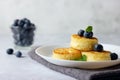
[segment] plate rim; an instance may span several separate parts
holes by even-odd
[[[35,53],[40,56],[43,57],[44,57],[55,60],[69,62],[76,62],[89,63],[87,62],[92,63],[96,63],[101,62],[99,63],[104,62],[113,62],[120,61],[120,57],[116,60],[112,60],[100,61],[81,61],[69,60],[57,59],[43,55],[41,55],[36,51],[39,49],[41,49],[45,47],[52,46],[59,46],[59,44],[52,44],[54,45],[48,44],[50,45],[44,45],[35,49]],[[115,46],[120,48],[120,46],[111,44],[101,43],[103,45],[108,45]],[[67,44],[69,43],[65,43],[63,44]],[[61,45],[60,44],[60,46],[61,46]],[[64,46],[63,45],[63,47],[64,47]],[[51,54],[52,54],[52,53],[51,52]]]
[[[41,53],[37,52],[37,50],[46,48],[47,46],[50,51],[51,51],[51,49],[58,47],[56,46],[61,47],[70,47],[68,46],[70,44],[64,43],[68,45],[67,46],[66,46],[59,44],[61,45],[57,44],[49,45],[44,46],[46,45],[42,46],[41,46],[35,49],[35,54],[36,54],[50,63],[53,64],[60,66],[69,67],[77,68],[84,69],[91,69],[91,70],[95,69],[99,69],[108,67],[118,65],[120,64],[120,57],[119,55],[119,59],[115,60],[99,61],[82,61],[68,60],[56,59],[52,58],[52,56],[47,55],[49,56],[45,55],[47,56],[43,55],[43,53]],[[103,44],[109,46],[109,45],[114,46],[116,46],[118,50],[119,48],[120,50],[120,46],[113,45],[109,44]],[[52,46],[52,47],[50,50],[49,47]],[[52,51],[50,54],[52,55]],[[43,51],[44,53],[44,50]]]

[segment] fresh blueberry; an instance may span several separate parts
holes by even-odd
[[[94,50],[99,52],[103,51],[103,46],[101,44],[97,44],[94,46]]]
[[[35,26],[35,24],[31,23],[31,26]]]
[[[78,33],[79,36],[83,36],[84,32],[84,30],[79,30]]]
[[[35,24],[31,23],[31,27],[34,31],[36,29],[35,26]]]
[[[93,34],[93,32],[84,32],[84,35],[83,33],[84,37],[88,38],[92,38]]]
[[[22,42],[21,41],[17,41],[16,44],[16,45],[23,46]]]
[[[20,34],[17,34],[13,36],[15,40],[20,40],[21,38]]]
[[[118,55],[116,53],[112,53],[110,54],[111,60],[115,60],[118,59]]]
[[[22,20],[26,23],[30,24],[31,23],[29,19],[25,18]]]
[[[18,51],[16,53],[16,57],[21,57],[22,56],[22,52]]]
[[[13,54],[13,50],[14,51],[12,48],[8,48],[10,49],[7,49],[7,54]]]
[[[13,26],[18,26],[19,19],[16,19],[14,22]]]
[[[19,27],[23,27],[25,23],[23,20],[20,20],[18,23]]]
[[[21,19],[25,21],[29,19],[26,18]]]
[[[30,24],[28,23],[27,23],[24,25],[24,29],[29,29],[30,28]]]

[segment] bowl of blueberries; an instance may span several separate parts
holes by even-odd
[[[29,19],[25,18],[21,19],[16,19],[13,24],[12,23],[11,29],[13,33],[13,36],[15,45],[23,47],[27,47],[32,45],[34,40],[34,32],[36,28],[35,24],[30,21]]]

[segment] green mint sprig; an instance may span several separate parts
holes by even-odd
[[[86,55],[82,55],[82,57],[81,58],[76,60],[77,61],[87,61],[87,56]]]
[[[92,32],[93,28],[92,26],[88,26],[85,31],[88,32]]]

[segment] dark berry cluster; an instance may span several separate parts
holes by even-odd
[[[10,49],[7,49],[6,53],[10,55],[11,55],[15,52],[14,51],[12,48],[8,48]],[[18,51],[15,53],[16,57],[22,57],[22,52],[20,51]]]
[[[15,41],[14,41],[16,45],[24,46],[28,46],[32,44],[33,43],[33,39],[34,35],[35,25],[32,23],[31,22],[29,19],[25,18],[21,19],[20,21],[20,19],[16,19],[13,24],[11,28],[13,33],[13,36]]]
[[[79,30],[78,33],[79,36],[82,36],[86,38],[92,38],[93,37],[92,26],[89,26],[85,29],[87,30]]]
[[[31,29],[29,28],[35,29],[35,25],[32,23],[31,22],[29,19],[25,18],[21,19],[20,21],[20,19],[16,19],[13,24],[14,27],[17,27],[27,29]]]

